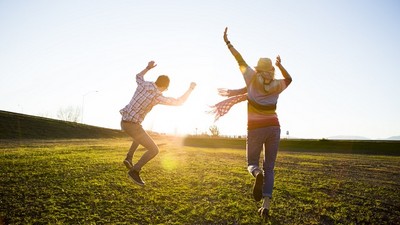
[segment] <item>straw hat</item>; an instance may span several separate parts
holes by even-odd
[[[272,62],[270,58],[260,58],[258,62],[257,66],[255,66],[255,69],[260,72],[267,72],[273,70],[274,70],[274,68],[272,64]]]

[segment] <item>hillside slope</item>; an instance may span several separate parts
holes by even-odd
[[[76,123],[41,117],[22,114],[0,110],[0,139],[59,139],[82,138],[103,138],[126,137],[126,135],[121,131]]]

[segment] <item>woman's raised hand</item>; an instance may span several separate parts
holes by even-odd
[[[227,35],[228,27],[226,27],[224,32],[224,36],[223,36],[225,43],[228,43],[229,41]]]

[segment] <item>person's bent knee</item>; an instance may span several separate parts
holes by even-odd
[[[155,152],[155,155],[159,154],[159,148],[157,147],[154,152]]]
[[[156,156],[159,152],[159,148],[156,146],[155,148],[149,149],[147,150],[152,153],[153,156]]]

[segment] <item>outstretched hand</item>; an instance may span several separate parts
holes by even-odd
[[[224,36],[223,36],[225,43],[228,43],[229,41],[227,35],[228,27],[226,27],[224,32]]]
[[[190,89],[194,89],[195,88],[197,84],[195,82],[191,82],[190,87]]]
[[[229,95],[228,89],[224,88],[218,88],[217,91],[218,89],[218,94],[221,96],[226,97],[230,96]]]
[[[146,68],[149,69],[151,69],[157,66],[157,63],[156,65],[154,61],[150,61],[149,63],[148,61],[148,64]]]

